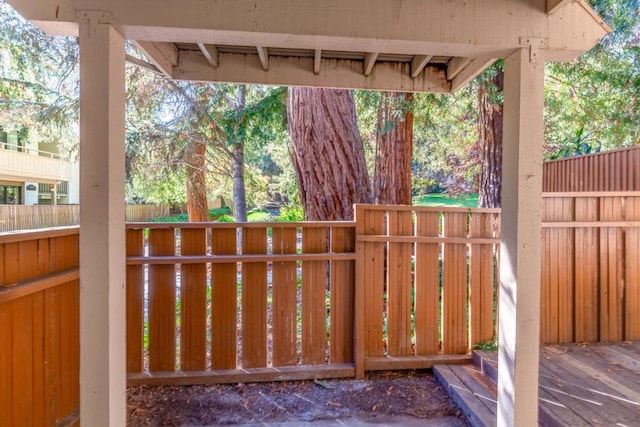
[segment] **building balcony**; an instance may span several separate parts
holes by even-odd
[[[70,181],[72,178],[72,163],[67,159],[57,154],[34,149],[28,149],[5,143],[0,143],[0,180],[19,181],[33,181],[41,183],[46,183],[55,184],[61,181]]]

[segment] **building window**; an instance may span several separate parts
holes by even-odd
[[[22,190],[20,186],[14,186],[0,185],[0,204],[5,204],[16,205],[21,204],[21,190]]]

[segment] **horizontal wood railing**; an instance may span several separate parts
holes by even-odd
[[[31,425],[36,426],[77,425],[79,406],[79,291],[78,226],[70,228],[6,234],[0,234],[0,426],[14,426]]]
[[[262,223],[240,224],[211,223],[169,224],[140,223],[127,225],[127,364],[130,383],[174,384],[178,382],[202,383],[352,376],[354,371],[352,362],[354,273],[355,267],[354,239],[355,225],[351,222],[321,222],[317,223]]]

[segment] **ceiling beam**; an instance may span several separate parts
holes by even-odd
[[[153,64],[148,62],[141,59],[128,54],[126,54],[126,61],[130,63],[158,74],[164,74]]]
[[[197,45],[202,53],[209,63],[213,68],[218,68],[218,51],[216,46],[212,44],[198,43]]]
[[[417,51],[439,56],[483,57],[504,58],[520,46],[519,41],[522,36],[547,39],[547,60],[569,60],[588,50],[611,30],[583,0],[574,0],[559,8],[558,0],[549,0],[555,13],[548,15],[545,1],[505,0],[486,2],[479,8],[478,1],[422,0],[403,0],[400,8],[397,1],[369,0],[221,0],[213,1],[191,0],[135,0],[7,0],[25,17],[52,34],[77,35],[77,10],[101,10],[110,12],[111,22],[127,39],[252,46],[268,46],[280,48],[315,49],[414,55]]]
[[[367,77],[371,75],[373,69],[377,59],[379,55],[379,53],[370,52],[365,54],[364,63],[364,69],[363,74]]]
[[[173,78],[173,71],[178,62],[178,50],[174,43],[155,42],[143,41],[133,41],[134,45],[149,59],[151,63],[157,67],[166,77]]]
[[[469,63],[451,82],[451,88],[452,92],[457,91],[480,74],[488,67],[494,63],[496,59],[494,58],[476,58],[469,62]]]
[[[264,71],[268,71],[269,69],[269,56],[267,47],[257,46],[257,50],[260,61],[261,64]]]
[[[320,49],[316,49],[314,53],[314,64],[313,66],[314,74],[318,75],[320,73],[322,54],[322,50]]]
[[[471,62],[472,58],[458,57],[451,59],[447,65],[447,79],[452,80]]]
[[[183,80],[210,81],[233,83],[243,83],[250,82],[258,84],[360,89],[411,92],[425,92],[446,93],[450,92],[450,83],[446,79],[446,74],[443,69],[435,66],[427,66],[422,74],[413,80],[410,76],[410,64],[404,63],[378,62],[369,77],[363,76],[361,60],[353,60],[322,58],[318,74],[312,73],[315,57],[288,57],[274,56],[270,57],[268,73],[264,73],[260,59],[257,54],[245,54],[219,53],[219,65],[217,69],[212,68],[200,51],[181,51],[179,65],[175,70],[174,78]]]
[[[416,55],[413,59],[411,63],[411,78],[415,78],[421,73],[433,56],[431,55]]]
[[[559,10],[566,5],[576,0],[546,0],[546,12],[549,14],[553,14]]]

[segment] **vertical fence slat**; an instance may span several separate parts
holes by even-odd
[[[412,243],[389,243],[388,247],[387,268],[387,316],[387,323],[388,356],[408,356],[412,353],[411,332],[411,308],[412,276],[411,265]],[[412,236],[413,230],[412,211],[388,211],[388,236]]]
[[[331,282],[330,289],[331,293],[330,312],[330,363],[346,363],[353,362],[353,339],[355,283],[355,261],[331,261]],[[352,227],[348,228],[331,227],[331,252],[355,252],[355,231]]]
[[[558,258],[559,266],[563,266],[558,271],[559,298],[558,303],[558,318],[559,328],[558,332],[560,342],[571,342],[574,338],[574,277],[573,273],[574,267],[573,261],[574,255],[574,229],[570,228],[563,228],[557,231],[559,235],[558,248]],[[573,198],[564,198],[560,200],[559,211],[559,216],[562,221],[570,222],[574,221],[574,205]]]
[[[18,282],[19,278],[19,252],[18,243],[9,243],[4,246],[4,251],[3,268],[4,274],[3,283],[0,283],[0,285],[12,285]]]
[[[60,306],[60,371],[59,378],[61,394],[57,402],[57,419],[60,420],[74,411],[79,400],[79,313],[78,309],[79,305],[79,290],[78,281],[74,281],[60,286],[60,296],[59,300]]]
[[[149,266],[149,285],[148,289],[149,297],[149,323],[148,328],[149,340],[149,368],[151,372],[158,371],[175,371],[176,355],[176,298],[175,265],[154,264]],[[175,255],[175,234],[173,229],[151,229],[149,233],[149,256],[160,255]]]
[[[206,369],[207,297],[207,264],[181,264],[181,287],[180,291],[181,301],[180,355],[181,359],[181,371],[202,370]],[[206,229],[181,229],[181,255],[206,255]]]
[[[624,340],[640,340],[640,228],[627,228],[625,231],[625,241],[626,245],[625,250],[624,264],[625,278],[625,331]],[[628,221],[640,221],[640,197],[629,197],[625,206],[625,219]]]
[[[46,290],[44,295],[45,299],[45,323],[44,325],[46,338],[44,344],[45,372],[45,397],[44,402],[48,420],[50,425],[55,425],[57,418],[57,397],[63,392],[60,385],[60,371],[61,363],[60,359],[61,351],[60,336],[61,332],[60,309],[60,296],[59,287]]]
[[[31,405],[33,400],[33,347],[32,337],[33,329],[32,304],[32,295],[9,302],[12,319],[12,344],[10,348],[12,355],[12,379],[13,405],[12,410],[14,422],[24,425],[33,425],[33,414]]]
[[[273,366],[295,365],[297,361],[297,265],[295,261],[286,261],[284,262],[273,262],[272,290],[273,300]],[[272,229],[272,246],[274,254],[295,254],[297,247],[297,228],[274,227]]]
[[[13,414],[13,392],[12,385],[13,381],[11,345],[13,338],[11,323],[11,315],[12,311],[9,306],[14,302],[0,303],[0,350],[0,372],[3,372],[0,376],[0,425],[7,426],[11,425]],[[3,259],[3,245],[0,245],[0,260]]]
[[[211,348],[212,358],[211,365],[212,369],[235,369],[237,365],[236,354],[237,334],[237,267],[235,263],[212,264],[211,317]],[[236,229],[212,229],[212,253],[217,255],[236,254]]]
[[[33,375],[33,388],[32,405],[33,421],[34,425],[46,425],[44,398],[44,349],[43,345],[45,337],[44,332],[44,303],[43,292],[38,292],[32,295],[32,302],[33,306],[32,317],[33,332],[31,337],[32,341],[33,361],[32,365]]]
[[[142,372],[143,368],[143,357],[144,335],[143,331],[144,321],[144,286],[143,265],[127,265],[126,270],[126,320],[127,342],[127,372]],[[127,256],[142,256],[144,253],[143,238],[143,230],[139,229],[131,229],[126,231],[126,252]]]
[[[439,335],[440,313],[440,243],[419,243],[416,245],[415,266],[415,329],[416,355],[429,355],[438,354],[440,350],[440,339]],[[439,237],[440,216],[438,212],[423,212],[416,212],[416,235],[422,237]]]
[[[363,268],[361,280],[364,298],[362,302],[364,313],[364,354],[368,357],[379,357],[384,356],[383,326],[384,296],[384,243],[376,242],[364,242],[362,249]],[[384,225],[385,213],[381,211],[370,211],[364,210],[362,217],[362,228],[358,225],[363,235],[384,235]]]
[[[467,249],[466,244],[450,243],[445,243],[443,266],[443,277],[442,292],[443,306],[442,345],[444,354],[457,354],[466,353],[468,348],[467,337]],[[444,237],[466,237],[466,224],[467,214],[458,212],[447,212],[443,213],[444,221]]]
[[[575,266],[575,338],[576,342],[588,342],[597,341],[598,337],[598,229],[582,227],[575,230],[575,256],[574,260]],[[598,207],[597,198],[591,197],[577,197],[575,203],[575,209],[576,221],[598,221]]]
[[[267,301],[267,262],[244,262],[242,268],[242,366],[245,368],[266,367],[267,358],[266,349]],[[243,228],[243,254],[266,254],[266,245],[267,239],[266,228]]]
[[[326,335],[326,301],[327,261],[302,261],[302,360],[304,364],[320,364],[325,363]],[[325,253],[327,249],[327,228],[321,227],[317,228],[303,228],[302,253]]]
[[[494,268],[493,245],[483,244],[472,244],[470,260],[470,293],[469,297],[470,303],[470,345],[480,344],[491,340],[495,335],[493,315],[494,307],[494,287],[495,279]],[[493,214],[472,213],[470,219],[470,236],[480,238],[493,238]]]
[[[601,334],[601,340],[615,341],[623,339],[623,327],[624,316],[623,309],[623,295],[624,297],[622,262],[624,245],[622,230],[617,227],[601,228],[600,235],[601,264],[600,273],[601,285],[600,294],[601,302],[600,306]],[[600,220],[605,221],[613,221],[624,220],[622,209],[622,197],[602,197],[600,204]]]

